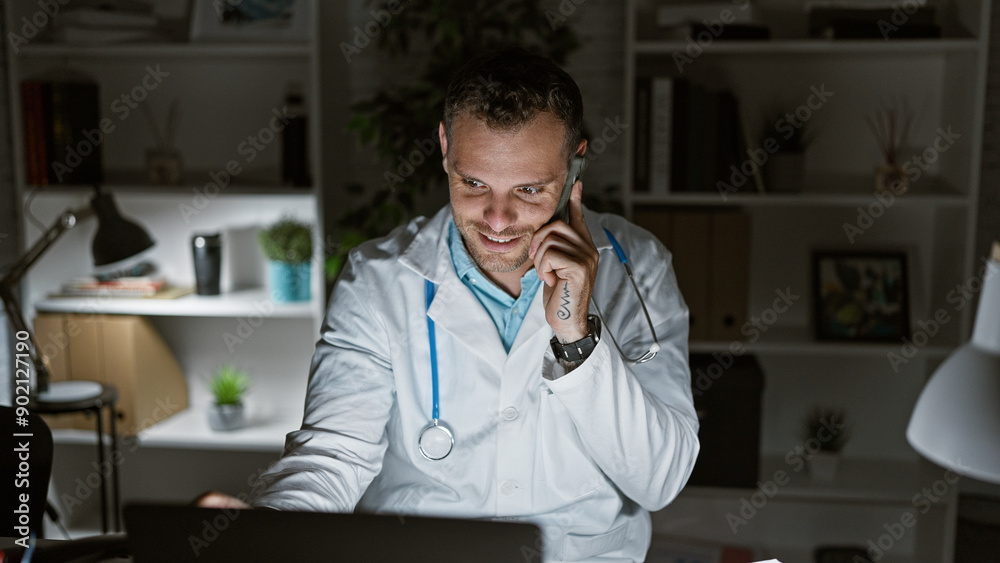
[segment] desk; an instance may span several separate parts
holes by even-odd
[[[102,384],[102,391],[96,396],[80,400],[60,402],[50,402],[34,400],[28,405],[29,409],[40,414],[61,414],[79,412],[89,412],[95,414],[96,422],[97,454],[100,480],[101,498],[102,528],[103,533],[109,533],[109,515],[107,481],[110,472],[112,495],[112,506],[115,531],[121,531],[118,465],[120,455],[118,449],[115,406],[118,399],[118,393],[115,387]],[[101,410],[106,407],[109,413],[110,453],[109,471],[105,471],[105,455],[103,423]]]

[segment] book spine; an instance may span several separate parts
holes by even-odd
[[[712,91],[703,91],[702,116],[700,128],[703,132],[701,139],[699,161],[698,165],[699,175],[696,191],[707,192],[714,192],[717,173],[717,166],[718,150],[721,140],[719,136],[719,122],[720,96],[718,92]]]
[[[650,191],[655,194],[666,194],[670,191],[672,140],[673,95],[673,79],[668,77],[660,77],[653,80],[652,87],[652,128],[650,156],[652,167],[650,183]]]
[[[40,84],[34,81],[24,81],[21,86],[22,108],[23,115],[24,133],[25,162],[27,174],[27,181],[29,185],[40,185],[45,171],[44,163],[40,169],[39,164],[44,162],[43,116],[41,111]]]
[[[672,162],[670,187],[674,191],[687,191],[691,188],[687,184],[687,171],[689,154],[688,147],[688,131],[690,120],[690,108],[689,101],[691,85],[686,79],[674,79],[674,91],[672,121],[673,126],[671,148],[671,158]]]
[[[634,135],[633,158],[633,191],[644,192],[650,190],[650,144],[651,122],[650,112],[651,100],[651,81],[649,77],[640,77],[636,79],[635,92],[635,112],[634,121],[636,125]]]
[[[74,172],[74,184],[94,184],[103,182],[102,149],[104,137],[100,130],[100,111],[99,88],[95,83],[78,82],[63,84],[68,104],[68,113],[75,150],[79,150],[79,163]],[[82,154],[88,150],[90,154]]]

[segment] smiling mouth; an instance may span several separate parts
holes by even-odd
[[[487,235],[479,231],[480,242],[481,246],[488,251],[492,252],[505,253],[513,249],[522,236],[508,237],[504,238]]]

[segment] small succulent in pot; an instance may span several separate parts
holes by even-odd
[[[840,459],[840,452],[849,440],[851,433],[851,429],[847,422],[845,411],[841,409],[824,407],[815,407],[806,419],[804,430],[804,436],[806,451],[813,452],[808,458],[810,474],[816,479],[829,482],[835,478]]]
[[[245,426],[245,415],[243,399],[244,395],[249,388],[249,377],[246,371],[238,368],[231,364],[226,364],[218,369],[213,375],[209,383],[210,389],[214,397],[214,403],[209,410],[209,423],[211,428],[215,430],[234,430]]]

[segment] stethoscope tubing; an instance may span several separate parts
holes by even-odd
[[[429,280],[425,280],[425,288],[426,316],[430,354],[432,386],[432,408],[430,424],[423,429],[418,437],[418,449],[422,456],[431,461],[437,461],[449,455],[454,446],[454,435],[446,425],[440,421],[439,378],[434,320],[428,315],[435,293],[435,284]],[[653,338],[653,342],[647,352],[637,359],[628,358],[620,347],[610,330],[606,330],[619,353],[624,360],[633,364],[645,363],[654,358],[660,349],[655,329],[642,296],[637,286],[627,255],[612,233],[608,229],[603,228],[619,260],[625,269],[632,287],[637,297]],[[430,453],[425,448],[423,442],[428,431],[441,433],[451,441],[447,449],[440,457]],[[604,326],[608,326],[596,301],[591,298],[594,307]]]

